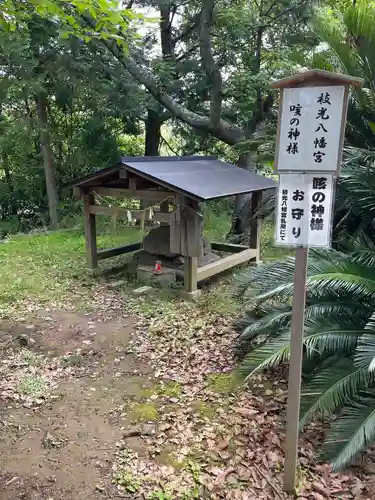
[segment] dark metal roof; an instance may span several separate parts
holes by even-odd
[[[186,156],[184,157],[121,157],[121,164],[126,170],[174,191],[183,193],[201,201],[274,188],[276,187],[276,182],[269,178],[256,174],[209,156]],[[75,181],[74,185],[81,185],[94,180],[96,177],[105,183],[106,171],[110,175],[116,172],[116,166],[95,173]],[[119,165],[117,169],[122,169]]]

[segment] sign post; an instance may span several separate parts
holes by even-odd
[[[309,247],[328,248],[331,244],[332,219],[335,179],[339,175],[345,130],[349,85],[362,86],[362,80],[348,76],[319,70],[310,70],[273,83],[272,87],[281,89],[278,123],[275,164],[279,174],[276,233],[275,238],[277,245],[296,247],[292,315],[285,450],[284,481],[284,490],[291,493],[295,488],[299,424],[305,305]]]

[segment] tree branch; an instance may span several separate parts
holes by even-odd
[[[229,145],[233,145],[245,138],[241,128],[224,120],[220,120],[219,124],[215,126],[209,118],[198,114],[187,109],[170,96],[161,88],[160,88],[155,80],[147,71],[136,64],[130,57],[122,56],[120,62],[124,67],[140,84],[144,85],[150,94],[161,104],[176,118],[186,123],[196,129],[208,132]],[[102,43],[109,43],[105,41]]]
[[[174,46],[171,35],[170,7],[161,2],[159,3],[160,15],[160,28],[161,44],[163,59],[166,60],[174,58]]]
[[[182,41],[191,33],[197,28],[199,19],[199,15],[196,15],[194,20],[192,20],[191,24],[190,24],[182,29],[180,33],[175,37],[174,38],[174,43],[176,44],[181,41]]]
[[[212,46],[210,37],[213,17],[214,0],[203,0],[203,5],[201,13],[200,32],[200,53],[203,67],[205,71],[211,86],[210,118],[213,125],[217,126],[220,122],[222,103],[222,78],[221,73],[214,59],[212,52]]]
[[[115,41],[103,38],[99,40],[139,84],[143,85],[145,88],[154,98],[158,102],[168,110],[174,118],[178,119],[189,125],[195,129],[209,133],[218,139],[221,140],[229,145],[233,145],[245,139],[243,130],[238,126],[225,120],[220,119],[218,123],[213,122],[209,117],[201,115],[186,108],[168,94],[163,87],[160,86],[150,72],[141,66],[120,47]],[[86,16],[81,16],[85,23],[95,30],[95,22]]]

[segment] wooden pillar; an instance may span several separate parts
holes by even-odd
[[[169,200],[164,200],[160,205],[160,212],[163,213],[169,213]],[[169,225],[169,223],[161,222],[160,225],[162,226]]]
[[[88,268],[92,270],[96,269],[98,266],[97,252],[96,231],[96,218],[95,214],[90,214],[90,206],[95,204],[95,199],[93,193],[83,194],[84,206],[84,228],[85,232],[86,252],[86,257]]]
[[[301,380],[303,353],[303,342],[305,313],[306,293],[306,286],[308,263],[308,248],[301,248],[296,248],[294,280],[291,333],[290,356],[288,382],[287,426],[286,431],[285,446],[284,485],[284,489],[289,492],[294,491],[295,487],[297,460],[297,456],[299,428],[300,401],[301,387]]]
[[[184,257],[184,283],[186,292],[191,293],[196,292],[198,288],[197,283],[198,257]]]
[[[251,225],[250,244],[250,248],[257,250],[257,254],[255,258],[255,262],[258,263],[260,262],[261,236],[261,219],[257,217],[254,219],[254,214],[258,209],[261,201],[261,197],[262,193],[260,192],[253,192],[251,200],[251,208],[252,220]]]
[[[195,295],[198,289],[198,259],[202,253],[202,222],[200,214],[198,213],[199,207],[198,203],[183,196],[179,195],[176,198],[177,209],[171,214],[170,229],[170,246],[171,252],[184,256],[184,284],[185,292],[189,295]]]

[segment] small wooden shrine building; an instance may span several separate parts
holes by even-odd
[[[96,172],[73,182],[75,194],[84,199],[84,222],[86,245],[87,264],[90,269],[97,268],[99,260],[142,249],[142,242],[110,249],[98,250],[96,240],[96,223],[95,218],[97,214],[129,216],[128,208],[103,206],[95,203],[95,194],[120,198],[130,198],[142,200],[143,206],[153,207],[160,205],[160,210],[130,210],[131,216],[141,221],[152,212],[154,220],[170,227],[170,249],[173,253],[184,257],[184,283],[187,292],[195,292],[199,282],[241,263],[259,260],[260,242],[260,220],[253,220],[251,227],[251,241],[249,246],[220,243],[212,243],[212,249],[231,254],[215,262],[198,268],[198,259],[202,253],[202,217],[199,211],[199,202],[227,197],[245,193],[252,193],[252,204],[254,208],[258,205],[262,191],[275,188],[277,183],[271,179],[240,168],[212,157],[189,156],[184,157],[122,157],[119,164]]]

